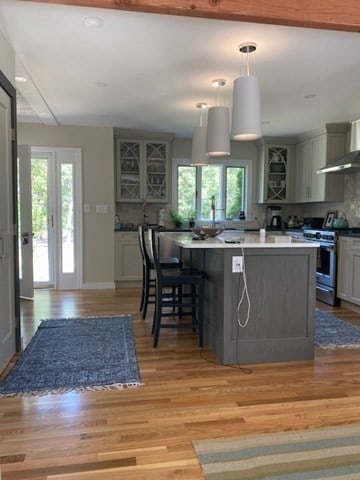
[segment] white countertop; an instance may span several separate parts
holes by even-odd
[[[318,242],[295,240],[288,236],[284,235],[273,235],[269,234],[262,236],[258,233],[230,232],[225,231],[216,237],[204,240],[196,239],[194,234],[190,233],[163,232],[159,233],[160,236],[172,241],[177,245],[183,248],[193,249],[210,248],[222,248],[220,249],[235,248],[316,248],[320,246]]]

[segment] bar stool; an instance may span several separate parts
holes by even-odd
[[[139,244],[143,263],[142,288],[140,307],[139,309],[142,313],[142,319],[145,319],[147,312],[148,304],[155,304],[155,284],[156,286],[155,269],[154,264],[149,255],[146,244],[144,226],[140,225],[138,228],[139,238]],[[182,263],[180,259],[176,257],[171,258],[166,258],[159,260],[162,266],[169,269],[182,267]]]
[[[206,273],[193,269],[184,268],[172,269],[167,269],[162,266],[158,256],[158,250],[155,231],[149,228],[150,251],[149,252],[155,268],[156,284],[155,293],[155,308],[153,324],[153,347],[157,348],[161,328],[175,328],[190,327],[194,331],[198,331],[200,348],[204,345],[203,317],[204,287],[204,281],[207,277]],[[177,323],[165,323],[161,320],[166,317],[178,317]],[[191,316],[191,322],[184,323],[182,320],[184,316]]]

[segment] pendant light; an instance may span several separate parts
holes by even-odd
[[[201,102],[196,104],[196,108],[200,110],[200,125],[195,127],[193,131],[192,146],[191,166],[204,166],[209,164],[209,159],[206,154],[206,148],[207,128],[205,124],[204,118],[204,114],[207,109],[207,104]]]
[[[218,157],[223,156],[230,155],[230,145],[229,122],[229,111],[228,107],[220,105],[219,94],[220,96],[220,90],[225,86],[226,82],[224,79],[217,79],[212,82],[213,86],[217,88],[216,102],[216,106],[209,108],[208,113],[207,139],[206,144],[206,155]]]
[[[231,138],[235,140],[246,141],[259,139],[262,135],[261,128],[260,93],[258,79],[250,75],[249,62],[249,54],[256,50],[256,43],[246,43],[239,46],[239,51],[246,54],[246,76],[240,76],[234,80],[233,91],[232,120]]]

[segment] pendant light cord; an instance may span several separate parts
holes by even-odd
[[[246,62],[246,70],[247,76],[250,76],[250,72],[249,59],[249,47],[247,47]]]
[[[241,44],[239,47],[239,51],[242,53],[246,54],[246,76],[250,76],[250,59],[249,55],[256,50],[256,44],[251,42],[247,42],[249,43]]]

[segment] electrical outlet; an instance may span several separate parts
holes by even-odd
[[[243,272],[243,256],[233,256],[232,259],[232,273],[239,273]]]
[[[107,214],[108,212],[108,205],[96,205],[96,210],[95,208],[96,213],[103,214]]]

